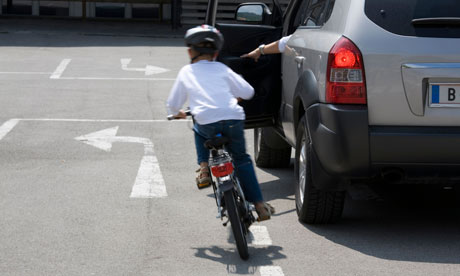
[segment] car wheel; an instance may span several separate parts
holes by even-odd
[[[267,168],[276,168],[289,167],[291,159],[291,146],[283,140],[270,128],[255,128],[254,131],[254,140],[255,162],[258,167]],[[268,144],[266,140],[268,134],[276,141],[278,146],[276,148]]]
[[[343,210],[345,195],[344,191],[324,191],[316,188],[312,176],[311,156],[312,152],[312,144],[310,139],[305,117],[303,117],[300,122],[297,131],[297,140],[295,164],[296,183],[295,192],[296,209],[300,221],[311,224],[323,224],[336,222],[341,216]]]

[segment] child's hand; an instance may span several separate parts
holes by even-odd
[[[187,115],[186,114],[183,110],[180,110],[178,114],[173,117],[176,119],[186,119]]]

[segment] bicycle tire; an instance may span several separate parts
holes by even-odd
[[[241,259],[246,260],[250,257],[249,256],[248,247],[245,232],[243,228],[244,226],[237,208],[236,202],[233,189],[228,191],[224,192],[225,205],[227,209],[227,213],[231,226],[234,238],[236,243],[237,249]]]

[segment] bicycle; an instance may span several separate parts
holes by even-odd
[[[248,235],[250,225],[256,221],[252,213],[255,209],[253,204],[249,203],[245,198],[244,194],[238,179],[235,174],[233,161],[229,153],[225,150],[225,146],[230,140],[218,133],[216,136],[206,141],[204,146],[210,149],[209,165],[211,169],[211,185],[213,189],[218,211],[217,218],[224,220],[225,216],[229,219],[223,223],[224,228],[230,223],[238,252],[241,259],[246,260],[249,258],[248,246],[246,236]],[[168,116],[168,120],[174,120],[174,116]],[[187,116],[191,116],[190,111],[186,111]]]

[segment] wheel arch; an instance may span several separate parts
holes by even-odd
[[[300,76],[297,83],[294,95],[293,109],[294,129],[296,130],[302,117],[304,116],[308,107],[314,104],[319,102],[319,91],[318,87],[317,80],[314,74],[311,70],[304,70]]]

